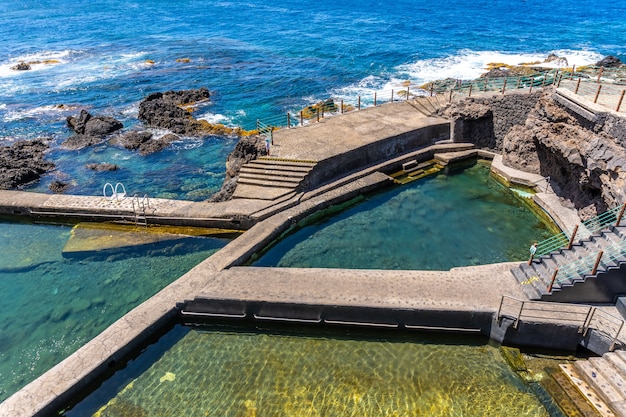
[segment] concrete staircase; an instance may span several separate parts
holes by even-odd
[[[424,115],[428,117],[435,116],[440,109],[448,105],[449,102],[447,94],[438,94],[440,95],[428,96],[419,96],[415,98],[408,101],[414,108]]]
[[[310,161],[298,161],[284,160],[268,157],[264,157],[249,162],[241,168],[233,198],[259,199],[266,200],[274,200],[294,195],[296,191],[316,164],[316,162]]]
[[[611,226],[573,245],[571,249],[563,248],[535,259],[529,264],[525,262],[510,270],[522,285],[524,291],[530,300],[555,301],[559,302],[614,303],[615,297],[621,293],[626,293],[626,284],[622,284],[619,276],[626,272],[626,226]],[[603,256],[595,274],[591,274],[593,267],[588,264],[596,258],[600,252],[614,254],[614,256]],[[561,272],[566,270],[573,271],[565,275],[558,275],[551,291],[548,291],[555,271],[558,267]],[[587,265],[582,264],[587,259]]]
[[[559,365],[561,369],[571,382],[602,416],[621,416],[626,417],[626,351],[619,350],[606,353],[601,357],[594,357],[587,360],[580,360],[570,364]]]

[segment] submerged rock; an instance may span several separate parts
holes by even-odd
[[[120,168],[118,165],[104,162],[100,163],[92,163],[88,164],[84,167],[91,170],[100,172],[105,171],[115,171],[119,169]]]
[[[0,147],[0,189],[15,189],[38,181],[41,175],[54,169],[55,165],[51,162],[44,160],[44,154],[48,147],[48,139],[39,138],[28,141],[17,141],[13,145],[9,146]]]
[[[28,63],[22,62],[19,63],[11,67],[12,70],[20,71],[31,70],[31,66]]]
[[[50,183],[48,188],[54,193],[60,194],[65,192],[66,190],[70,188],[70,184],[56,180],[55,180]]]

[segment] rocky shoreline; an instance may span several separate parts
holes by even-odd
[[[623,119],[608,117],[593,125],[569,112],[553,100],[551,90],[529,94],[513,94],[466,98],[449,106],[440,112],[440,116],[450,119],[453,124],[454,135],[479,147],[503,154],[503,162],[508,166],[550,178],[551,184],[566,204],[579,210],[581,217],[590,217],[625,201],[625,176],[622,172],[626,159],[626,127]],[[72,134],[60,145],[67,149],[76,150],[104,142],[146,155],[163,150],[182,136],[230,135],[241,138],[226,162],[226,177],[220,190],[208,200],[212,202],[229,200],[233,194],[241,166],[265,153],[264,139],[255,133],[210,123],[193,118],[194,107],[211,99],[208,88],[203,87],[195,90],[168,91],[149,94],[139,105],[138,119],[144,127],[125,131],[122,123],[112,117],[92,115],[85,110],[67,118],[67,125]],[[44,160],[49,141],[43,138],[30,141],[19,141],[9,147],[0,147],[0,189],[18,189],[36,182],[43,174],[55,168],[53,163]],[[508,76],[534,67],[524,63],[518,69],[492,64],[487,76]],[[609,56],[596,64],[607,68],[624,67],[617,58]],[[85,167],[94,171],[117,170],[119,166],[105,162]],[[67,185],[57,181],[49,187],[54,192],[65,192]],[[164,129],[170,133],[156,137],[151,129]],[[554,62],[563,58],[551,56],[544,62]]]

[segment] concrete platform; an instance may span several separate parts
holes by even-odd
[[[390,178],[380,171],[384,165],[366,164],[358,173],[348,168],[338,180],[278,204],[256,199],[238,199],[223,203],[199,203],[151,199],[151,216],[173,221],[184,219],[205,226],[213,221],[237,225],[248,230],[225,247],[120,319],[83,347],[0,405],[0,416],[21,417],[50,414],[64,405],[105,371],[142,345],[149,336],[167,327],[189,301],[203,299],[230,299],[253,302],[294,303],[395,310],[411,310],[423,324],[437,315],[445,318],[448,313],[467,318],[483,331],[486,322],[497,311],[502,295],[526,299],[520,285],[510,271],[511,263],[452,269],[448,271],[406,271],[256,268],[241,266],[252,254],[265,246],[299,220],[315,212],[385,185]],[[441,135],[448,121],[424,116],[405,102],[385,105],[324,120],[308,127],[282,130],[275,133],[272,156],[291,159],[327,160],[335,155],[345,155],[358,149],[371,149],[381,142],[380,155],[391,151],[389,137],[397,137],[432,126],[436,135]],[[0,191],[0,214],[28,215],[52,211],[59,216],[97,217],[102,218],[131,210],[132,200],[117,201],[100,197],[50,195],[13,191]],[[416,157],[409,152],[392,156],[393,163],[400,165]],[[547,200],[548,210],[560,210],[551,206],[556,200]],[[458,145],[447,144],[450,150]]]

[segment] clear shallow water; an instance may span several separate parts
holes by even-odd
[[[354,268],[367,269],[398,269],[447,270],[453,267],[526,260],[531,243],[551,236],[554,232],[509,190],[490,176],[488,166],[478,164],[447,175],[442,173],[366,197],[364,201],[337,214],[303,227],[281,240],[253,263],[257,266]]]
[[[62,256],[62,250],[70,235],[71,226],[9,223],[0,219],[0,293],[2,297],[0,308],[0,402],[68,356],[127,312],[148,298],[225,245],[227,241],[210,238],[192,238],[143,246],[132,250],[109,251],[105,255],[67,258]]]
[[[52,138],[54,147],[70,136],[64,120],[84,107],[93,113],[117,117],[129,130],[136,126],[138,102],[151,92],[206,87],[214,94],[210,104],[198,110],[197,117],[252,129],[257,118],[270,118],[332,96],[356,103],[356,96],[394,88],[407,79],[418,85],[440,78],[475,78],[489,62],[517,63],[543,61],[552,51],[569,59],[569,65],[591,64],[610,53],[626,61],[625,1],[610,2],[553,0],[548,4],[539,0],[458,0],[443,2],[431,0],[382,2],[377,0],[312,2],[295,0],[289,2],[177,0],[103,0],[96,3],[80,0],[68,4],[54,0],[25,0],[0,4],[0,144],[42,136]],[[105,181],[122,181],[134,193],[199,200],[220,186],[223,178],[206,165],[221,165],[235,142],[226,140],[213,147],[214,137],[202,148],[186,145],[199,142],[184,137],[178,152],[162,152],[149,158],[118,148],[104,152],[105,145],[83,151],[53,151],[48,157],[60,167],[33,190],[45,190],[53,178],[76,184],[71,193],[98,195]],[[99,175],[83,169],[84,162],[120,162],[122,171]],[[9,68],[20,62],[40,62],[52,60],[50,64],[33,64],[31,71],[14,71]],[[174,165],[190,162],[181,172]]]
[[[308,335],[265,329],[250,330],[215,326],[204,328],[175,328],[166,338],[164,352],[148,351],[127,368],[116,375],[116,384],[106,385],[67,413],[66,417],[93,415],[98,417],[203,415],[238,416],[478,416],[545,416],[549,414],[530,388],[510,369],[497,348],[484,344],[484,340],[418,334],[404,335],[380,334],[376,336],[355,330],[345,332],[315,329],[307,330]]]

